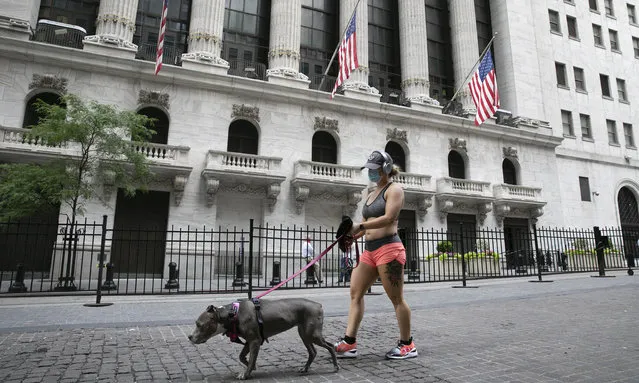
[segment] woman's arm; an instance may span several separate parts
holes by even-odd
[[[364,231],[370,229],[382,228],[388,226],[398,219],[401,210],[403,206],[404,198],[404,192],[400,185],[391,185],[386,192],[386,197],[385,214],[379,217],[370,219],[364,222],[354,223],[351,232],[352,236],[361,232],[360,238]],[[363,226],[363,230],[362,230],[361,226]]]

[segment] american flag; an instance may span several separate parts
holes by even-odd
[[[162,68],[163,50],[164,40],[166,29],[166,22],[168,11],[168,0],[163,0],[163,6],[162,13],[161,22],[158,40],[156,57],[155,74],[156,76]]]
[[[488,50],[469,84],[471,95],[477,110],[475,118],[475,125],[478,126],[486,120],[494,115],[496,111],[500,106],[500,101],[497,86],[495,70],[492,57],[490,50]]]
[[[338,88],[344,81],[350,77],[351,71],[356,69],[358,66],[356,38],[356,12],[354,12],[347,29],[346,34],[340,45],[338,54],[339,64],[339,71],[335,85],[331,94],[331,99],[333,98]]]

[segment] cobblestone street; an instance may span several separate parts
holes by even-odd
[[[253,382],[408,382],[639,382],[639,345],[636,325],[639,312],[637,278],[618,273],[616,278],[599,279],[584,275],[556,278],[554,283],[542,284],[528,283],[527,279],[476,282],[478,289],[453,289],[447,284],[407,286],[407,300],[412,308],[413,332],[420,355],[414,359],[403,361],[386,361],[384,355],[397,339],[397,327],[392,307],[385,295],[366,296],[367,311],[358,338],[360,356],[355,360],[340,360],[341,371],[333,373],[328,353],[320,348],[308,375],[296,373],[308,356],[295,330],[273,337],[261,347]],[[81,305],[92,297],[4,298],[0,300],[0,376],[2,382],[167,381],[178,382],[191,381],[230,382],[242,368],[237,358],[241,347],[219,336],[202,345],[192,345],[187,338],[196,315],[207,305],[207,297],[108,297],[116,303],[110,307],[86,308]],[[342,289],[314,295],[310,298],[323,303],[326,311],[325,335],[331,343],[344,333],[348,292]],[[68,323],[56,318],[65,312],[80,322]],[[232,298],[214,296],[214,303],[229,302]],[[281,296],[304,295],[302,291],[277,293]],[[19,317],[30,319],[20,325]],[[113,318],[110,324],[104,318]]]

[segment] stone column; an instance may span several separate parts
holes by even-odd
[[[368,65],[368,0],[360,0],[357,7],[356,18],[356,38],[358,61],[359,67],[352,72],[350,78],[345,81],[343,85],[345,96],[374,101],[379,101],[381,96],[377,89],[368,85],[369,68]],[[353,13],[357,0],[340,0],[340,36],[338,42],[342,41],[347,26]],[[338,60],[337,53],[334,60]]]
[[[221,58],[225,5],[225,0],[193,0],[192,5],[189,36],[188,52],[182,55],[182,68],[199,70],[211,73],[220,74],[227,74],[229,67],[229,63]]]
[[[467,85],[463,83],[471,70],[479,58],[479,53],[474,0],[448,0],[450,16],[451,37],[453,61],[455,80],[455,85],[456,89],[462,88],[457,96],[456,101],[460,102],[465,112],[473,116],[477,113]]]
[[[132,42],[135,29],[136,15],[138,7],[138,0],[102,0],[100,3],[98,16],[96,20],[96,35],[85,37],[84,41],[85,45],[85,50],[108,55],[127,58],[134,58],[138,47]]]
[[[418,1],[398,1],[399,14],[400,34],[401,68],[402,74],[402,88],[405,93],[406,98],[412,102],[412,105],[419,104],[439,105],[438,101],[431,98],[429,94],[429,74],[428,63],[426,9],[424,2]]]
[[[6,37],[17,38],[28,41],[31,35],[31,31],[36,29],[40,4],[40,0],[0,0],[0,29],[0,36]]]
[[[278,0],[271,2],[270,38],[269,45],[269,68],[267,72],[268,81],[284,85],[302,88],[308,88],[310,82],[307,76],[299,72],[300,47],[301,35],[301,0]]]

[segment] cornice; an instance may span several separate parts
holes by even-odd
[[[561,144],[563,138],[545,134],[540,129],[530,130],[500,125],[488,120],[478,128],[474,124],[472,120],[449,115],[382,103],[371,102],[337,95],[331,100],[328,93],[314,90],[294,88],[263,81],[233,76],[212,74],[176,66],[165,65],[159,76],[154,76],[154,62],[116,57],[70,48],[0,36],[0,56],[50,66],[56,66],[106,74],[139,80],[155,84],[174,85],[244,96],[254,105],[260,100],[277,101],[302,105],[313,105],[317,108],[347,114],[356,114],[403,124],[409,123],[425,129],[436,129],[452,134],[462,135],[467,134],[497,139],[512,140],[530,145],[554,148]],[[434,106],[430,109],[441,111],[441,107]],[[69,88],[73,89],[73,84],[69,82]]]

